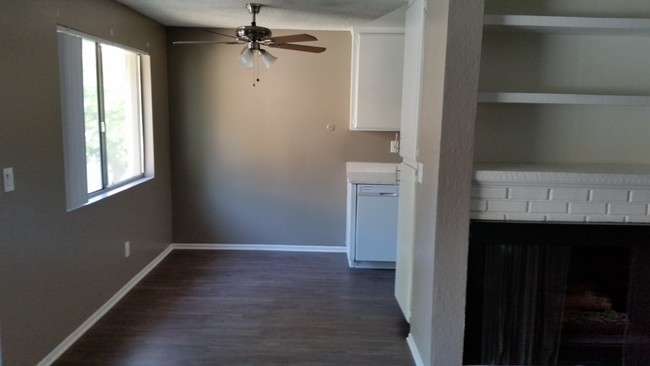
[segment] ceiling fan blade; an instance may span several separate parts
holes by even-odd
[[[237,37],[230,35],[218,32],[208,29],[201,29],[202,31],[227,37],[231,38],[235,38],[236,39]]]
[[[241,42],[233,41],[174,41],[171,43],[175,45],[180,44],[241,44]]]
[[[299,45],[287,43],[282,43],[280,44],[269,44],[268,46],[270,47],[284,49],[299,51],[315,53],[319,53],[323,52],[327,49],[323,47],[308,46],[304,45]]]
[[[317,41],[317,38],[311,35],[307,34],[296,34],[294,35],[281,36],[273,37],[271,38],[272,42],[273,43],[277,44],[290,43],[298,42]]]

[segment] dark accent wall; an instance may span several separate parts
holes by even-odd
[[[0,328],[4,366],[37,364],[135,275],[166,248],[171,240],[171,211],[166,36],[164,27],[112,1],[104,0],[43,0],[15,1],[0,1],[0,45],[0,168],[14,167],[16,191],[7,193],[0,190]],[[61,25],[151,53],[152,68],[155,165],[155,179],[75,211],[66,213],[57,44],[57,25]],[[124,243],[131,241],[131,257],[124,258]]]
[[[255,69],[242,69],[236,60],[243,46],[233,45],[169,45],[170,114],[171,118],[173,181],[173,241],[179,243],[227,243],[317,245],[345,245],[346,188],[345,161],[398,162],[398,156],[389,152],[389,141],[395,137],[393,132],[353,132],[349,130],[351,36],[349,32],[306,31],[318,38],[318,42],[308,43],[328,48],[324,53],[316,54],[268,48],[278,59],[268,71],[262,63],[258,69],[260,81],[255,83]],[[194,29],[172,28],[168,31],[169,41],[226,38]],[[274,35],[301,33],[305,31],[274,31]],[[335,131],[328,131],[327,124],[336,126]]]

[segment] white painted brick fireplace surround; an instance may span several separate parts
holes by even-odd
[[[627,223],[650,223],[650,174],[647,174],[647,167],[621,166],[583,166],[579,168],[567,166],[532,166],[515,165],[506,167],[502,165],[497,168],[486,165],[478,165],[475,170],[472,191],[471,218],[481,220],[520,221]],[[593,173],[589,171],[607,171],[607,173]]]

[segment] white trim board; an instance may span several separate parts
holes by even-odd
[[[173,250],[249,250],[272,251],[310,252],[331,253],[346,253],[346,246],[320,246],[298,245],[276,245],[254,244],[192,244],[172,243],[139,272],[102,306],[74,331],[43,359],[36,366],[49,366],[54,362],[118,302],[133,288]]]
[[[171,252],[173,247],[169,246],[139,272],[102,306],[74,331],[66,338],[52,351],[42,360],[36,366],[47,366],[52,364],[87,331],[118,302],[154,268]]]
[[[424,366],[422,359],[416,344],[411,333],[409,333],[406,339],[408,345],[411,352],[411,354],[416,365],[417,366]]]
[[[188,250],[247,250],[270,251],[308,252],[331,253],[346,253],[347,251],[346,246],[322,246],[300,245],[288,245],[266,244],[206,244],[184,243],[174,243],[169,246],[173,249]]]

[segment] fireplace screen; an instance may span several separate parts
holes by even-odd
[[[474,222],[471,227],[467,297],[464,363],[488,365],[650,365],[650,227],[640,226],[506,223]]]

